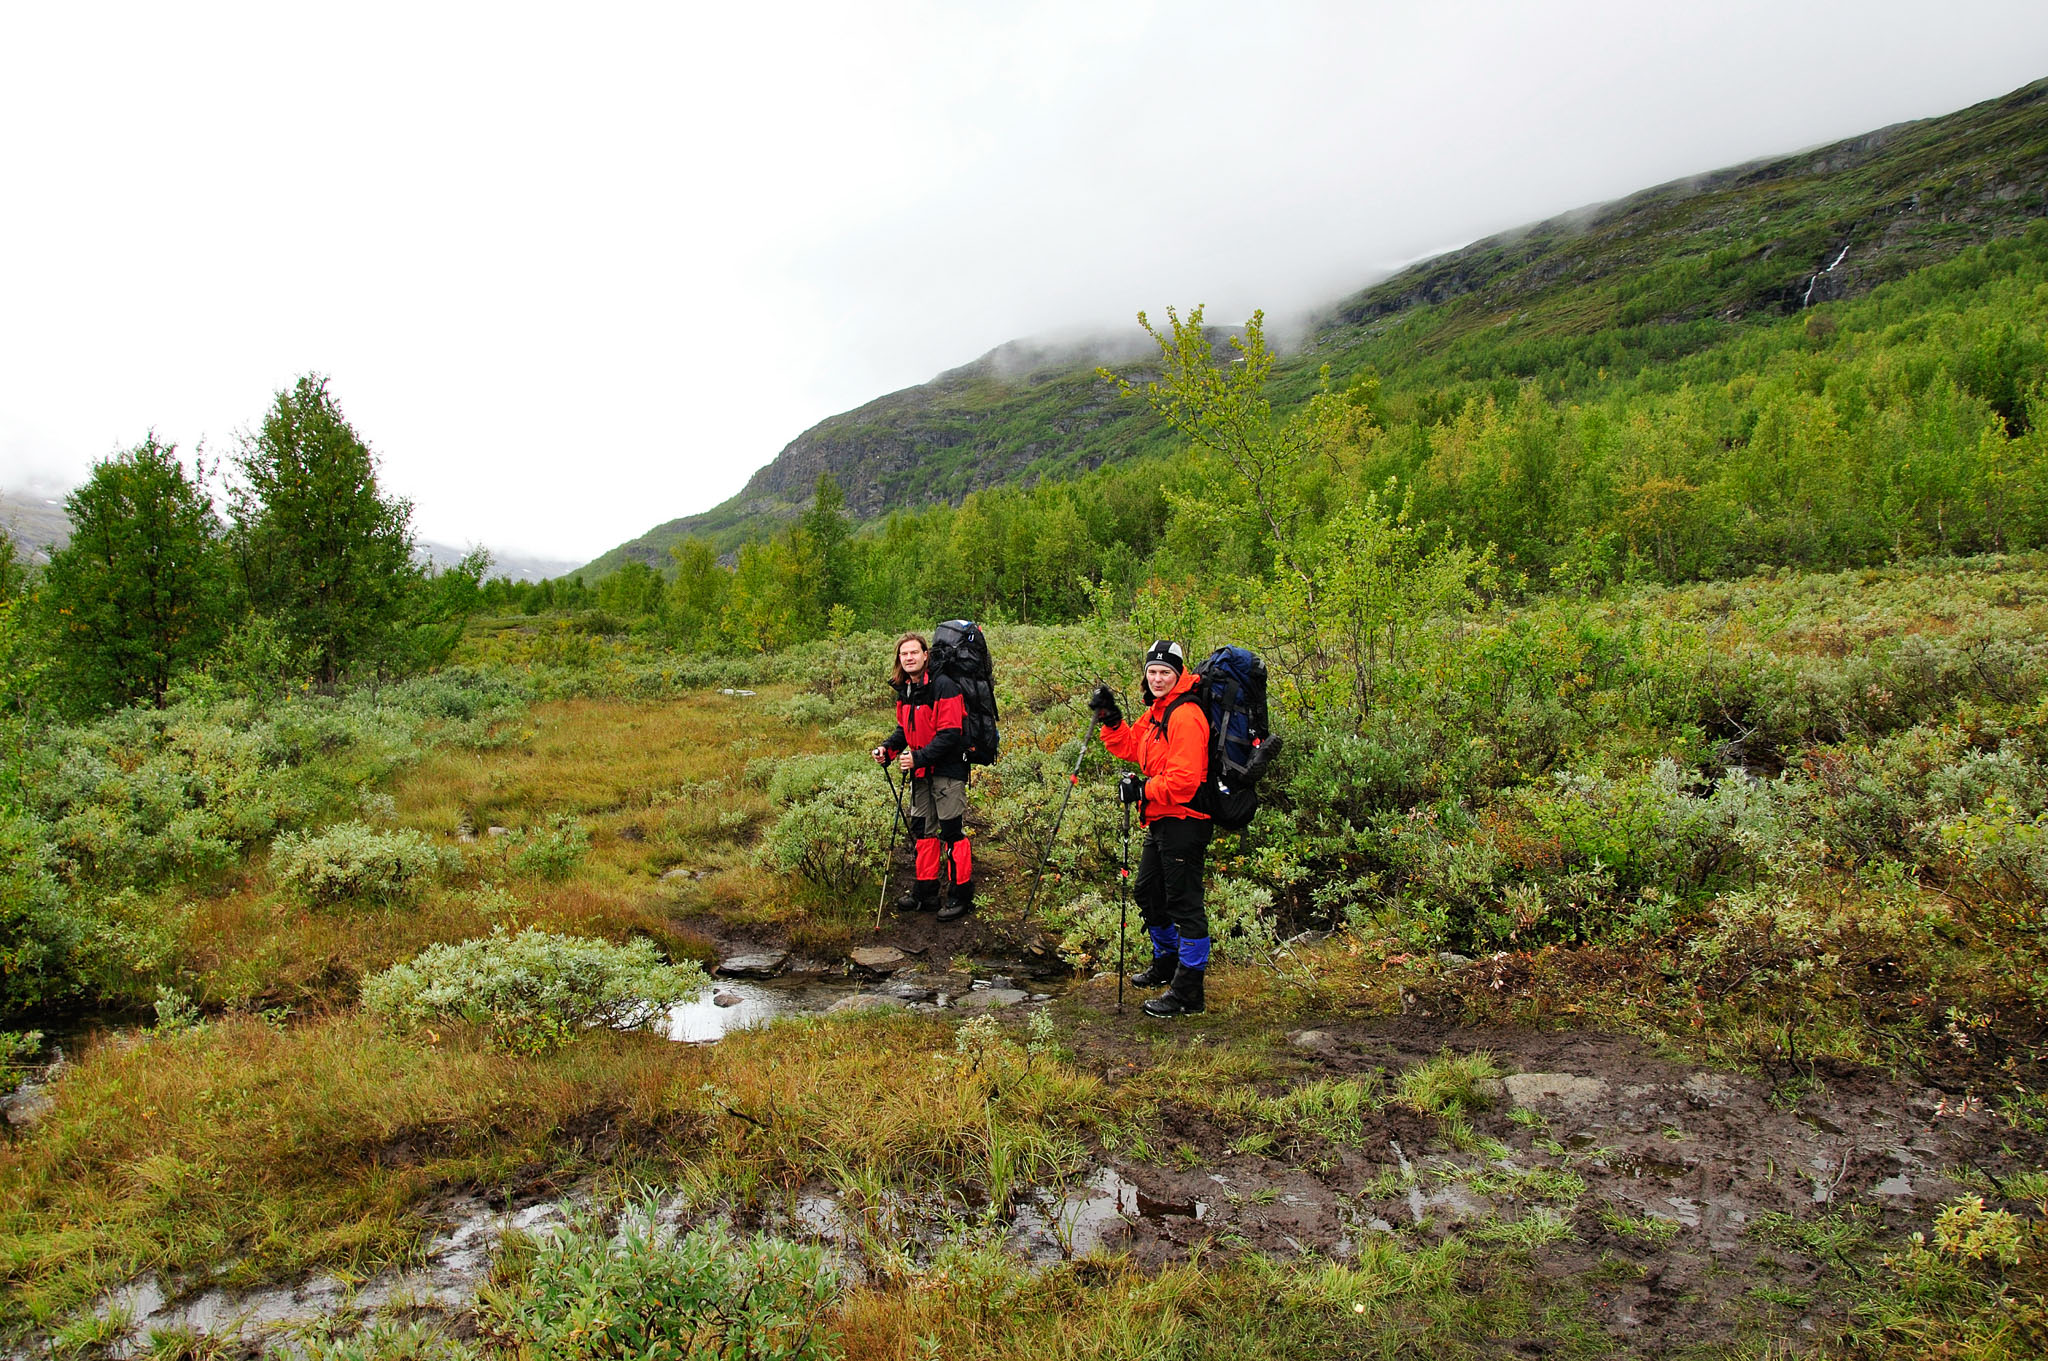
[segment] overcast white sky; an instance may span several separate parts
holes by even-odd
[[[0,3],[0,487],[70,481],[147,431],[221,453],[297,373],[323,371],[429,537],[586,558],[667,518],[711,507],[811,423],[1034,332],[1129,325],[1136,309],[1206,302],[1214,319],[1302,309],[1350,291],[1394,262],[1675,177],[1954,109],[2048,75],[2048,3],[1928,3],[1131,3],[662,5]]]

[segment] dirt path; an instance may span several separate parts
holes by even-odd
[[[1365,1115],[1363,1137],[1345,1143],[1284,1135],[1262,1153],[1250,1152],[1245,1127],[1193,1106],[1168,1103],[1156,1124],[1170,1133],[1147,1160],[1110,1157],[1109,1170],[1133,1189],[1100,1240],[1152,1267],[1185,1258],[1200,1245],[1351,1258],[1376,1234],[1429,1243],[1453,1233],[1510,1250],[1537,1277],[1593,1282],[1588,1303],[1613,1337],[1653,1351],[1712,1341],[1758,1324],[1823,1336],[1845,1321],[1845,1304],[1827,1282],[1863,1269],[1850,1259],[1857,1248],[1926,1227],[1939,1203],[1963,1192],[1974,1168],[1994,1179],[2042,1167],[2045,1151],[1973,1102],[1894,1084],[1870,1073],[1821,1066],[1800,1100],[1760,1079],[1668,1062],[1634,1039],[1594,1033],[1483,1029],[1397,1019],[1293,1033],[1282,1069],[1285,1084],[1408,1068],[1442,1052],[1488,1051],[1507,1076],[1457,1148],[1436,1121],[1396,1105]],[[1113,1082],[1127,1041],[1105,1033],[1083,1043],[1082,1062],[1100,1061]]]

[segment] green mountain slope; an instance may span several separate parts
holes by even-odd
[[[2048,80],[1954,114],[1888,128],[1828,146],[1679,181],[1501,235],[1416,265],[1331,307],[1278,376],[1281,395],[1305,396],[1325,363],[1342,379],[1372,365],[1393,392],[1490,379],[1533,380],[1558,395],[1720,345],[1745,328],[1826,301],[1854,296],[2048,215]],[[710,511],[667,522],[595,560],[585,571],[594,577],[633,559],[665,567],[669,546],[693,534],[727,547],[783,522],[802,506],[821,470],[837,477],[857,518],[959,499],[978,488],[1067,477],[1104,463],[1163,449],[1168,441],[1135,403],[1120,402],[1094,372],[1098,363],[1136,372],[1146,357],[1137,346],[1060,346],[1016,342],[935,379],[818,423],[757,472],[740,494]]]

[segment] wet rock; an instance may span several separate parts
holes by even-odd
[[[826,1015],[889,1009],[901,1009],[903,1003],[895,998],[880,994],[854,994],[839,1000],[826,1009]]]
[[[1320,1030],[1303,1030],[1290,1037],[1290,1044],[1299,1049],[1319,1053],[1331,1053],[1339,1046],[1335,1036]]]
[[[1013,1006],[1026,1000],[1027,994],[1017,988],[991,988],[977,989],[957,999],[954,1005],[964,1010],[992,1010]]]
[[[53,1107],[54,1101],[44,1086],[37,1083],[26,1083],[0,1100],[0,1111],[8,1125],[17,1128],[33,1128],[45,1118]]]
[[[737,697],[752,697],[757,693],[751,689],[729,687],[720,689],[718,693],[722,695]]]
[[[1508,1098],[1508,1089],[1504,1080],[1491,1078],[1478,1080],[1473,1083],[1473,1090],[1484,1102],[1490,1105],[1498,1103]]]
[[[931,1001],[935,994],[933,988],[909,981],[901,981],[893,984],[885,990],[885,995],[907,1004],[924,1003]]]
[[[712,1000],[715,1005],[722,1008],[727,1008],[739,1005],[745,1000],[738,994],[728,991],[720,991],[714,995]]]
[[[660,882],[672,882],[700,877],[702,871],[696,871],[680,866],[675,866],[662,873],[660,877]]]
[[[728,977],[771,978],[780,972],[788,957],[786,951],[769,951],[736,955],[720,961],[715,971],[719,975]]]
[[[1041,992],[1031,994],[1028,1000],[1033,1003],[1039,1003],[1051,1000],[1051,994]]]
[[[1010,975],[996,975],[987,980],[989,988],[1000,990],[1015,990],[1017,986],[1016,980]]]
[[[856,966],[871,972],[887,974],[901,968],[907,962],[903,951],[893,946],[868,946],[852,949],[848,956]]]
[[[1509,1076],[1504,1081],[1505,1093],[1518,1105],[1528,1107],[1548,1105],[1571,1109],[1599,1102],[1608,1095],[1609,1085],[1605,1080],[1596,1077],[1559,1073],[1524,1073]]]

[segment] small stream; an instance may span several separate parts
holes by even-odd
[[[734,1031],[756,1027],[783,1016],[823,1013],[839,1002],[864,990],[858,982],[847,979],[802,978],[788,981],[719,980],[693,1000],[674,1005],[656,1029],[672,1041],[688,1043],[711,1043]],[[721,1006],[716,999],[722,996],[739,998],[736,1003]]]

